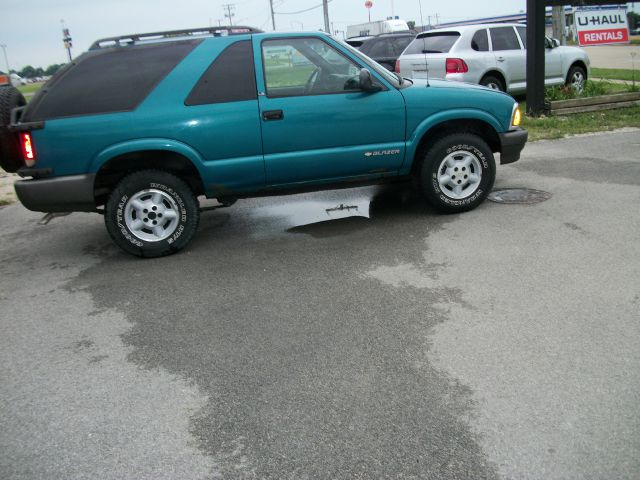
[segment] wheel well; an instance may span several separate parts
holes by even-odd
[[[488,76],[494,76],[498,78],[502,83],[505,88],[506,88],[506,80],[502,73],[498,71],[494,70],[493,71],[489,71],[484,74],[481,78],[480,83]]]
[[[191,161],[182,155],[170,151],[160,150],[150,150],[129,153],[114,157],[105,163],[97,173],[94,186],[94,195],[97,206],[105,203],[109,194],[122,178],[133,172],[148,169],[157,169],[169,172],[177,176],[186,182],[197,196],[204,193],[202,181],[198,171]]]
[[[477,135],[487,143],[492,152],[496,152],[500,151],[500,141],[497,133],[493,127],[487,123],[483,121],[475,119],[458,119],[444,122],[434,126],[427,131],[422,137],[414,156],[414,161],[412,167],[412,172],[415,173],[419,163],[415,160],[426,153],[433,144],[445,136],[456,133],[468,133]]]

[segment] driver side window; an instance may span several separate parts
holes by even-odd
[[[292,38],[288,39],[265,40],[262,44],[262,50],[267,96],[274,97],[311,95],[342,93],[359,89],[359,66],[320,39],[314,38]]]

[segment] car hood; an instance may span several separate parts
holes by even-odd
[[[505,131],[509,129],[515,101],[510,95],[478,85],[453,81],[412,79],[413,84],[400,90],[405,99],[408,127],[409,132],[425,119],[440,117],[483,119],[488,122],[499,132]]]

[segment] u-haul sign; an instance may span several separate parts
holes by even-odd
[[[575,12],[575,23],[580,46],[592,45],[620,43],[629,43],[629,34],[626,11],[622,9],[604,9],[600,10],[580,10]]]

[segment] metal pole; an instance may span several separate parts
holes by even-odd
[[[544,89],[545,67],[545,1],[527,0],[527,48],[526,69],[527,89],[526,87],[527,107],[527,113],[532,116],[538,116],[544,112]]]
[[[423,15],[422,11],[421,0],[418,0],[419,6],[420,18],[421,26],[420,24],[421,30],[422,31],[424,31],[424,26]]]
[[[272,26],[274,32],[276,29],[275,18],[273,6],[273,0],[270,0],[270,9],[272,21]]]
[[[10,74],[10,66],[7,55],[6,50],[7,46],[6,44],[2,44],[0,47],[3,49],[5,61],[7,66],[7,74]]]
[[[329,17],[328,10],[328,2],[327,0],[323,0],[323,10],[324,16],[325,32],[329,34],[331,34],[330,29]]]

